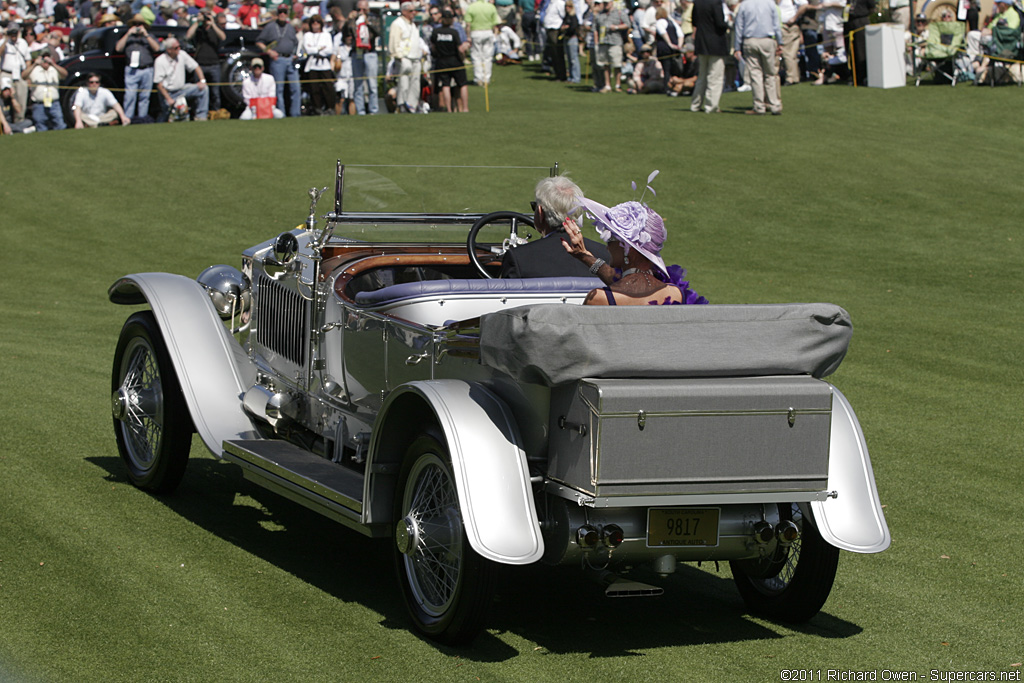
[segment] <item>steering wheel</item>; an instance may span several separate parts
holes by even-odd
[[[477,252],[487,250],[477,245],[476,240],[477,235],[484,226],[494,222],[510,220],[511,224],[509,237],[504,241],[500,250],[494,247],[490,247],[490,252],[495,256],[499,256],[509,249],[527,241],[518,235],[517,231],[519,223],[524,223],[530,227],[534,227],[533,217],[521,213],[512,211],[498,211],[484,215],[473,224],[469,232],[467,240],[467,249],[470,261],[484,278],[493,279],[481,262]]]

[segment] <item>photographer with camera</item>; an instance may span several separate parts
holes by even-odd
[[[146,19],[140,14],[135,14],[130,23],[130,27],[118,41],[115,46],[116,51],[125,55],[124,79],[125,83],[124,110],[129,118],[149,116],[149,102],[153,84],[155,55],[160,52],[159,43],[148,33]]]
[[[222,13],[216,16],[208,9],[204,9],[195,17],[196,21],[190,25],[184,38],[195,46],[195,59],[200,66],[206,78],[210,92],[210,105],[213,110],[219,110],[221,106],[221,97],[219,84],[222,80],[219,47],[226,38],[224,30],[228,18]]]
[[[67,76],[67,70],[55,63],[47,46],[39,55],[35,56],[23,72],[22,77],[28,82],[31,98],[29,106],[31,117],[38,131],[61,130],[66,128],[60,103],[58,87],[61,80]]]

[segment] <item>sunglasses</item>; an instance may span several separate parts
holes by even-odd
[[[538,202],[534,201],[530,201],[531,210],[535,213],[536,213],[538,206]]]
[[[100,84],[100,81],[98,80],[90,80],[89,79],[88,84]]]

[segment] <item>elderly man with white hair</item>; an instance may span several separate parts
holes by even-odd
[[[181,50],[180,42],[175,37],[169,37],[164,42],[164,52],[156,59],[154,67],[154,81],[160,96],[160,111],[158,122],[168,121],[170,111],[179,97],[198,99],[194,119],[199,120],[207,120],[209,104],[209,92],[203,70],[193,58]],[[199,83],[186,83],[186,73],[199,76]]]
[[[608,249],[602,244],[589,239],[583,240],[587,252],[595,257],[594,261],[585,265],[568,253],[561,243],[569,239],[565,231],[568,220],[580,213],[583,191],[567,176],[554,176],[541,179],[535,187],[535,201],[531,202],[534,213],[533,219],[535,228],[542,237],[509,250],[504,253],[500,277],[505,278],[566,277],[594,277],[603,264],[611,260]]]
[[[389,36],[389,52],[396,62],[395,71],[398,78],[397,99],[398,113],[415,113],[419,107],[420,93],[421,59],[423,55],[420,35],[414,22],[415,8],[414,2],[402,2],[400,8],[401,16],[391,24]]]

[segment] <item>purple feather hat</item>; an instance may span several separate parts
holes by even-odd
[[[638,251],[668,276],[668,270],[660,254],[667,235],[663,220],[660,215],[642,203],[635,201],[628,201],[609,208],[593,200],[583,198],[580,203],[595,222],[595,227],[605,243],[613,236],[630,248]]]

